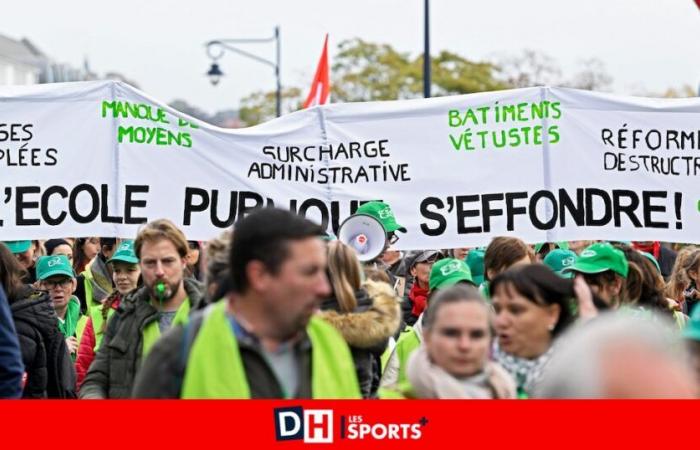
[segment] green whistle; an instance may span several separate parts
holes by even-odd
[[[159,282],[155,287],[156,293],[160,301],[161,300],[165,297],[165,292],[166,288],[165,284],[163,282]]]

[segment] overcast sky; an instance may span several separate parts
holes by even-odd
[[[204,75],[209,65],[203,43],[214,38],[271,37],[275,25],[280,25],[282,37],[282,84],[308,88],[326,32],[330,33],[331,56],[338,42],[355,37],[391,45],[399,50],[419,54],[423,45],[423,0],[196,0],[123,0],[108,2],[90,0],[52,1],[11,0],[3,2],[0,17],[0,33],[13,38],[27,37],[52,58],[79,66],[86,56],[94,72],[118,71],[137,82],[144,91],[167,103],[179,97],[210,112],[237,107],[240,98],[256,90],[274,90],[273,69],[229,52],[219,63],[227,75],[217,87],[212,87]],[[573,73],[582,59],[600,58],[614,81],[612,90],[619,93],[636,94],[689,84],[696,88],[700,80],[700,12],[692,0],[431,0],[431,48],[433,55],[445,48],[473,60],[488,59],[503,53],[516,54],[526,48],[546,53],[557,61],[567,75]],[[274,58],[274,46],[268,43],[241,47],[269,59]]]

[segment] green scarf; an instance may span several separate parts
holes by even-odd
[[[58,327],[62,334],[67,338],[76,335],[77,326],[80,316],[80,301],[73,295],[68,302],[65,318],[62,321],[59,317],[58,323]]]

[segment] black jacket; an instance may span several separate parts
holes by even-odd
[[[158,310],[150,304],[148,288],[144,286],[130,294],[122,301],[107,325],[102,342],[93,362],[80,389],[80,398],[130,398],[135,377],[141,365],[142,357],[143,331],[150,323],[159,320]],[[184,278],[184,287],[190,302],[191,309],[195,309],[203,300],[204,289],[202,284],[192,279]]]
[[[28,286],[16,299],[11,299],[10,305],[20,343],[22,358],[27,378],[22,396],[26,398],[75,398],[76,375],[64,337],[58,328],[58,319],[52,305],[49,295],[45,292],[35,290]]]
[[[350,347],[357,373],[358,380],[363,398],[372,398],[376,396],[381,376],[381,357],[387,346],[389,338],[394,334],[401,324],[401,315],[398,297],[390,286],[384,283],[367,281],[361,289],[355,293],[357,304],[356,310],[350,313],[341,313],[336,298],[329,299],[322,303],[320,316],[336,328],[346,340]]]

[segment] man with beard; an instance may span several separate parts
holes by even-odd
[[[361,398],[352,356],[344,338],[330,325],[315,315],[322,300],[330,295],[331,289],[326,274],[326,250],[320,237],[324,232],[319,226],[290,212],[272,208],[264,208],[251,214],[236,224],[229,261],[230,294],[193,316],[188,324],[176,326],[157,343],[138,375],[134,389],[134,397],[150,398]]]
[[[198,305],[203,300],[203,286],[195,280],[184,277],[189,249],[185,235],[168,220],[157,220],[148,224],[139,232],[134,245],[141,269],[143,286],[127,296],[109,322],[101,344],[80,391],[80,398],[126,398],[130,396],[135,377],[142,363],[159,337],[175,323],[187,323],[190,308]]]

